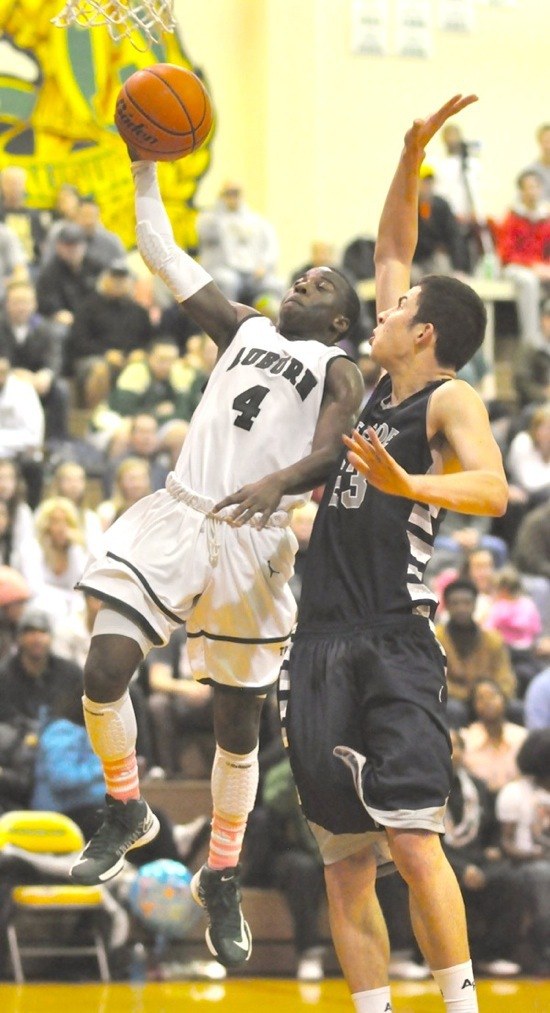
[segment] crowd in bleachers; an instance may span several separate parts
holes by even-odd
[[[93,553],[103,533],[131,504],[163,485],[176,460],[215,359],[215,346],[152,280],[137,275],[120,239],[103,227],[97,203],[71,186],[63,186],[50,213],[26,206],[24,170],[11,166],[0,171],[0,813],[34,806],[68,813],[89,836],[104,792],[99,763],[88,745],[81,714],[82,671],[99,602],[74,588],[89,553]],[[448,718],[454,746],[455,775],[444,844],[463,889],[472,925],[474,962],[493,973],[550,971],[550,246],[550,125],[539,129],[540,158],[519,175],[516,204],[496,222],[484,214],[479,202],[479,156],[451,124],[445,132],[446,156],[422,170],[416,278],[434,270],[472,274],[486,270],[489,260],[517,286],[514,394],[498,392],[492,367],[480,353],[462,374],[485,399],[508,474],[511,500],[505,517],[494,520],[447,513],[426,574],[441,599],[435,630],[448,658]],[[299,975],[318,979],[323,973],[316,918],[323,899],[322,874],[295,804],[273,706],[265,709],[259,801],[250,825],[244,859],[244,883],[283,888],[293,916]],[[186,778],[182,744],[192,737],[205,752],[205,777],[213,749],[211,691],[189,678],[184,631],[163,648],[153,650],[130,686],[138,724],[138,754],[143,777]],[[229,296],[249,303],[275,319],[284,283],[277,273],[278,251],[275,229],[244,204],[241,185],[227,182],[215,207],[199,216],[199,256]],[[428,974],[415,951],[403,894],[397,880],[380,888],[395,953],[393,972],[418,979]],[[291,283],[308,267],[328,260],[356,282],[373,274],[373,240],[355,236],[338,258],[331,242],[312,242],[310,262],[292,273]],[[156,842],[131,854],[139,864],[153,856],[192,861],[206,816],[187,832],[160,813],[162,832]],[[364,375],[366,401],[379,375],[368,345],[372,307],[364,305],[361,320],[346,347]],[[292,586],[297,601],[318,494],[292,517],[299,546]],[[9,858],[0,851],[0,912],[8,910]]]

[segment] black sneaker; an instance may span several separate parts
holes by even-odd
[[[160,828],[159,821],[146,802],[142,799],[123,802],[106,794],[107,808],[103,822],[70,870],[70,877],[74,882],[85,885],[96,885],[111,879],[123,868],[125,853],[131,849],[145,845],[155,838]]]
[[[236,967],[249,959],[252,951],[252,943],[250,929],[243,916],[240,905],[241,895],[238,877],[240,866],[215,871],[204,865],[192,878],[190,886],[192,895],[196,903],[206,909],[209,923],[205,936],[208,948],[221,964],[227,967]]]

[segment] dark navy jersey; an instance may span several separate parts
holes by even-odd
[[[445,511],[440,508],[380,492],[349,464],[344,450],[340,464],[327,483],[308,550],[299,608],[299,630],[352,626],[394,614],[410,614],[414,607],[427,604],[433,614],[438,599],[423,581],[425,567],[432,553],[434,540]],[[391,405],[391,378],[386,374],[376,387],[357,424],[359,433],[371,425],[389,454],[410,474],[427,473],[434,466],[426,434],[426,416],[430,396],[445,380],[435,381],[396,405]]]

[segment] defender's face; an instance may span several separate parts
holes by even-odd
[[[371,356],[373,361],[386,368],[411,352],[413,339],[412,322],[417,312],[419,299],[421,290],[419,286],[415,286],[399,298],[396,305],[378,314],[378,322],[371,337]]]
[[[279,324],[285,334],[303,337],[319,338],[316,330],[326,329],[339,316],[343,315],[344,296],[343,291],[343,280],[326,266],[311,268],[295,282],[283,298],[279,312]]]

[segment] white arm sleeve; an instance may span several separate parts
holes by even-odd
[[[163,204],[158,184],[155,162],[146,161],[136,161],[131,166],[135,189],[136,231],[138,249],[144,261],[152,272],[158,275],[166,284],[178,302],[185,301],[212,281],[211,276],[195,261],[176,244],[171,224]]]

